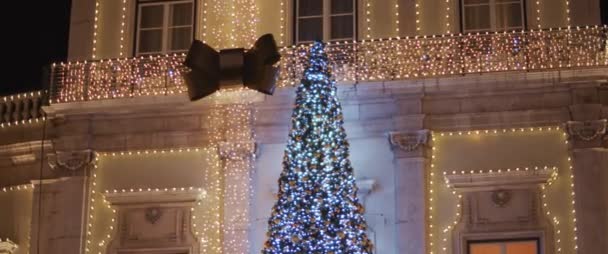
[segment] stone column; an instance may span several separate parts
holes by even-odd
[[[604,253],[608,248],[606,237],[608,233],[608,150],[607,119],[600,119],[601,105],[575,105],[570,108],[573,121],[569,121],[566,125],[569,136],[570,151],[574,175],[574,182],[577,235],[578,253]]]
[[[34,195],[32,208],[31,241],[30,253],[37,254],[78,254],[82,252],[86,222],[85,218],[86,192],[88,172],[92,164],[94,155],[89,149],[80,151],[58,152],[48,155],[48,161],[57,178],[38,181],[34,181]]]
[[[396,253],[421,254],[426,254],[426,182],[427,167],[429,163],[427,156],[427,145],[429,137],[429,130],[421,130],[417,131],[413,131],[393,132],[388,135],[392,146],[395,158],[395,190],[396,202],[395,206],[396,224]]]
[[[256,148],[255,142],[219,142],[219,151],[222,162],[224,176],[223,209],[223,241],[224,253],[244,254],[249,253],[248,235],[250,224],[249,220],[250,202],[252,194],[251,179],[253,166],[252,161]]]

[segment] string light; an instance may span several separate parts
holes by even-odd
[[[400,29],[399,12],[399,0],[395,0],[395,20],[395,35],[398,39],[400,36]]]
[[[28,250],[30,249],[31,241],[31,229],[30,225],[32,217],[31,210],[32,201],[31,200],[34,196],[33,192],[35,188],[35,184],[24,184],[18,185],[0,187],[0,196],[3,195],[15,200],[9,206],[14,212],[21,213],[21,216],[13,214],[13,217],[5,218],[7,217],[0,218],[4,220],[12,218],[14,226],[19,226],[20,229],[24,226],[25,230],[16,230],[14,233],[13,237],[14,242],[7,237],[5,241],[0,237],[0,244],[9,244],[12,249],[8,249],[8,253],[12,253],[11,250],[15,250],[20,247],[15,242],[25,245],[21,246],[25,252],[29,254]],[[28,212],[26,207],[30,207]],[[24,195],[28,195],[26,199]],[[7,210],[8,208],[2,208]]]
[[[574,168],[572,160],[571,152],[567,159],[569,172],[570,191],[571,207],[571,217],[573,229],[573,253],[578,253],[578,235],[576,209],[576,198],[575,185]],[[564,144],[569,145],[567,137],[568,137],[567,131],[564,131],[562,135],[564,138]]]
[[[0,128],[6,128],[13,127],[30,125],[44,122],[47,119],[44,117],[40,117],[38,118],[33,118],[25,120],[10,122],[4,122],[0,123]]]
[[[445,0],[446,8],[446,32],[447,34],[451,34],[451,25],[450,27],[451,21],[450,15],[451,13],[451,4],[450,0]]]
[[[419,35],[420,35],[421,31],[421,21],[420,23],[421,13],[420,15],[421,9],[420,5],[422,1],[423,0],[414,0],[415,4],[415,15],[416,19],[415,23],[416,27],[416,34]]]
[[[490,129],[463,131],[439,132],[432,133],[432,139],[433,143],[431,151],[431,157],[430,170],[428,174],[429,183],[428,192],[429,196],[428,209],[428,235],[429,239],[427,247],[430,253],[447,253],[451,245],[448,240],[451,235],[451,231],[460,219],[462,196],[458,195],[457,202],[457,209],[459,210],[454,221],[437,231],[434,219],[435,213],[436,197],[437,193],[436,176],[437,171],[435,163],[437,156],[438,145],[437,140],[442,137],[459,136],[500,135],[504,133],[522,133],[545,132],[560,132],[562,138],[567,136],[562,127],[558,126],[546,126],[544,127],[537,127]],[[558,179],[560,170],[556,167],[546,166],[536,166],[534,167],[528,167],[482,170],[455,170],[449,171],[443,170],[444,181],[447,187],[451,187],[451,182],[447,179],[448,174],[465,176],[470,175],[514,175],[536,173],[549,174],[548,181],[541,186],[542,204],[543,214],[553,222],[555,233],[555,244],[557,253],[563,253],[564,248],[563,233],[569,226],[561,223],[559,218],[550,211],[550,205],[547,199],[547,189]],[[570,184],[565,188],[570,188],[570,195],[571,201],[567,204],[571,205],[570,215],[572,219],[573,245],[574,254],[578,248],[577,237],[574,184],[573,167],[570,163],[568,174],[570,179]],[[572,159],[568,156],[568,164]],[[452,194],[457,195],[456,191],[452,191]],[[563,143],[568,144],[567,138]],[[563,188],[564,184],[559,187]]]
[[[41,102],[42,91],[35,91],[33,92],[23,93],[0,97],[0,122],[0,128],[5,128],[35,124],[42,122],[47,119],[44,117],[39,117],[39,113]],[[5,117],[1,117],[3,113]]]
[[[202,42],[207,43],[207,27],[208,23],[207,20],[208,14],[207,9],[208,11],[208,6],[207,2],[209,1],[204,0],[201,8],[202,10],[202,15],[200,15],[201,20],[202,19],[201,25],[201,29],[202,31],[200,33],[202,38],[201,39]]]
[[[121,21],[120,40],[120,51],[119,53],[120,57],[123,57],[125,48],[124,46],[125,42],[124,37],[125,33],[126,21],[126,14],[127,4],[127,0],[122,0],[122,6]]]
[[[152,193],[167,192],[171,193],[182,192],[195,192],[201,194],[195,206],[191,208],[192,216],[191,225],[196,237],[200,239],[200,253],[221,253],[221,226],[220,222],[221,210],[220,206],[222,202],[221,197],[222,187],[219,181],[220,169],[218,152],[217,147],[213,146],[209,148],[186,148],[145,150],[114,152],[101,152],[96,154],[91,174],[92,176],[89,189],[89,200],[86,231],[87,231],[85,249],[86,253],[103,253],[116,229],[116,209],[106,200],[106,196],[115,193]],[[207,187],[203,189],[199,187],[141,188],[102,190],[103,186],[98,185],[98,175],[104,173],[98,169],[103,158],[123,158],[128,159],[132,157],[167,155],[183,154],[203,154],[205,158],[203,181]],[[103,213],[112,215],[110,217],[100,217]],[[95,228],[103,227],[104,224],[109,224],[103,230]],[[205,199],[205,206],[202,205],[201,199]]]
[[[346,134],[342,128],[343,122],[341,107],[337,99],[337,90],[328,65],[323,43],[315,42],[308,55],[309,64],[297,89],[292,121],[283,162],[283,169],[279,178],[277,200],[272,209],[268,224],[267,239],[261,252],[267,254],[302,253],[356,253],[361,254],[372,253],[372,244],[366,233],[367,227],[363,215],[364,211],[357,197],[357,189],[349,156]]]
[[[570,1],[568,0],[564,0],[565,2],[565,8],[566,26],[569,28],[571,26],[571,22],[570,7]]]
[[[366,34],[366,39],[371,39],[372,35],[371,20],[372,4],[372,0],[366,0],[365,7],[365,20],[366,30],[365,28]]]
[[[541,23],[541,11],[540,0],[536,0],[536,6],[535,4],[536,14],[537,28],[540,29],[541,29],[542,24]]]
[[[10,192],[18,191],[33,190],[34,188],[34,184],[21,184],[23,185],[18,185],[2,187],[1,189],[3,193]]]
[[[92,59],[96,59],[97,47],[97,42],[98,36],[97,38],[98,33],[99,19],[99,14],[100,4],[99,0],[96,0],[95,3],[94,23],[93,32],[92,54]]]
[[[212,0],[211,4],[213,7],[211,16],[214,20],[211,30],[214,41],[212,44],[216,49],[242,47],[249,48],[256,39],[257,33],[257,28],[259,16],[259,10],[257,6],[256,0]]]
[[[280,5],[281,3],[280,10],[280,40],[279,45],[284,46],[285,46],[285,36],[286,30],[285,32],[286,22],[285,14],[286,15],[285,7],[286,9],[286,3],[284,3],[288,0],[280,0]]]
[[[481,34],[431,36],[422,38],[412,37],[398,39],[332,43],[326,47],[330,63],[334,68],[333,73],[337,81],[364,81],[435,77],[509,71],[545,70],[562,66],[608,66],[608,59],[604,51],[603,37],[608,33],[606,26],[596,27],[580,28],[568,31],[563,29],[525,32],[501,32]],[[167,95],[183,93],[186,89],[181,74],[187,69],[182,65],[185,55],[166,55],[104,60],[96,62],[72,62],[55,64],[53,68],[53,87],[54,91],[53,103],[117,98],[124,98],[154,95]],[[292,86],[299,80],[306,64],[306,53],[311,45],[295,45],[281,49],[279,86]],[[491,51],[482,46],[489,43],[494,45]]]

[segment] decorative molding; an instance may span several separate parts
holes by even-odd
[[[73,151],[66,152],[58,151],[53,154],[48,154],[47,156],[49,164],[52,170],[63,173],[75,174],[79,171],[89,169],[87,168],[91,166],[94,159],[94,154],[91,150],[87,150]]]
[[[599,119],[601,120],[583,121],[568,121],[566,125],[568,133],[571,138],[577,138],[584,141],[592,141],[596,139],[602,139],[602,137],[606,135],[608,123],[608,119]]]
[[[473,240],[502,239],[536,237],[540,239],[541,248],[548,254],[553,254],[552,244],[554,239],[553,228],[549,218],[544,216],[541,198],[541,185],[550,184],[557,176],[557,167],[536,168],[533,169],[517,170],[501,170],[475,173],[471,171],[458,173],[454,171],[450,174],[444,174],[445,181],[448,186],[459,193],[460,199],[460,216],[454,223],[452,230],[452,245],[455,252],[466,252],[467,242]]]
[[[505,207],[511,200],[512,195],[511,191],[507,190],[497,190],[492,192],[492,200],[494,204],[498,207]]]
[[[206,194],[205,190],[199,189],[169,190],[162,190],[157,189],[149,191],[106,191],[103,197],[113,205],[133,204],[140,203],[156,203],[195,202],[201,200]]]
[[[201,200],[207,194],[200,188],[172,188],[170,189],[154,189],[135,191],[136,190],[104,191],[104,198],[116,213],[117,228],[111,236],[110,243],[106,253],[110,254],[131,253],[198,253],[199,245],[193,231],[192,220],[193,216],[192,212],[196,202]]]
[[[256,142],[220,142],[218,145],[219,153],[222,159],[232,159],[248,157],[254,155],[257,149]]]
[[[4,240],[0,239],[0,254],[9,254],[16,253],[14,252],[18,249],[18,245],[7,238],[8,239]]]
[[[426,146],[428,142],[429,138],[430,132],[429,130],[420,130],[416,131],[411,131],[389,132],[389,141],[393,149],[398,149],[402,150],[406,152],[411,152],[416,150],[422,146]]]
[[[547,168],[547,169],[515,171],[507,171],[488,173],[458,174],[448,174],[444,175],[446,183],[449,187],[462,192],[510,189],[517,189],[528,188],[547,183],[557,175],[556,168]]]

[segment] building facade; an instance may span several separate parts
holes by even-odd
[[[277,186],[296,88],[305,65],[308,43],[318,38],[328,42],[327,49],[343,109],[352,162],[376,254],[447,254],[605,253],[608,247],[608,159],[608,27],[601,26],[598,0],[341,0],[73,0],[70,28],[69,62],[51,64],[47,90],[2,97],[0,107],[0,253],[182,254],[209,253],[259,253],[265,240],[267,221],[278,190]],[[194,38],[219,49],[251,46],[256,37],[271,32],[281,48],[280,75],[275,93],[271,96],[244,89],[223,90],[197,101],[189,102],[182,76],[184,56]]]

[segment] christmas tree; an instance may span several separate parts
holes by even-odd
[[[342,253],[365,254],[372,253],[372,245],[366,234],[366,224],[363,216],[364,208],[359,204],[353,170],[349,158],[349,146],[343,126],[343,114],[338,100],[335,82],[331,77],[323,43],[317,41],[311,46],[309,63],[297,91],[295,107],[292,116],[292,125],[283,162],[283,170],[279,179],[278,200],[274,206],[269,220],[268,237],[262,253],[269,254],[306,253]]]

